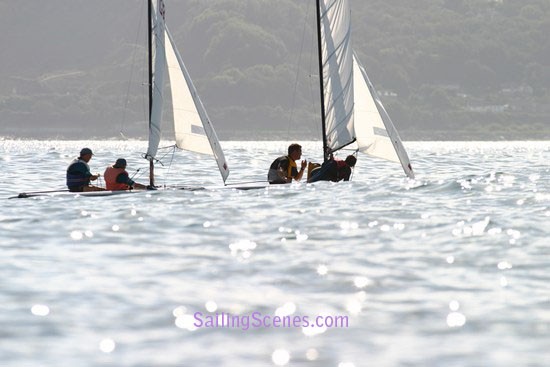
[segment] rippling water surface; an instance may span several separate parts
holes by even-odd
[[[137,182],[146,182],[147,166],[139,156],[145,149],[145,142],[0,141],[0,366],[548,366],[550,338],[550,142],[481,143],[406,143],[417,174],[417,181],[407,181],[397,165],[360,156],[353,182],[288,185],[256,190],[157,191],[109,197],[44,197],[24,199],[5,199],[20,192],[62,188],[66,166],[81,148],[89,145],[97,155],[89,162],[93,172],[101,172],[118,157],[126,157]],[[270,161],[285,151],[287,142],[223,142],[232,173],[228,182],[264,180]],[[158,167],[158,184],[217,185],[222,181],[211,158],[188,153],[165,151],[164,167]],[[218,320],[229,314],[239,319],[238,327],[198,327],[197,312]],[[315,320],[321,315],[321,321],[347,320],[347,327],[303,326],[302,319]],[[320,143],[304,143],[305,158],[319,160]],[[301,321],[291,327],[274,327],[275,316]],[[262,322],[253,326],[254,315]]]

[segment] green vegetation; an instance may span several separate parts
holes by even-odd
[[[550,2],[545,0],[350,0],[352,6],[353,44],[404,140],[449,139],[550,139]],[[320,139],[314,7],[314,0],[191,0],[178,2],[166,0],[169,11],[167,20],[205,105],[222,139]],[[36,135],[37,127],[50,136],[70,136],[87,130],[98,136],[114,137],[122,127],[126,135],[146,136],[143,79],[128,82],[133,64],[135,69],[132,78],[144,75],[144,42],[138,47],[133,44],[140,14],[135,10],[116,24],[131,30],[118,36],[116,28],[108,31],[117,38],[103,43],[102,57],[76,59],[70,64],[58,63],[54,69],[24,69],[0,74],[0,111],[3,122],[0,135]],[[107,29],[116,25],[105,23]]]

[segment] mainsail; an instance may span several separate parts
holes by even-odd
[[[149,143],[146,158],[151,161],[151,168],[157,152],[160,140],[162,115],[164,100],[163,95],[165,70],[168,69],[172,99],[171,107],[173,112],[176,147],[178,148],[214,156],[224,183],[230,173],[216,133],[200,99],[179,52],[165,23],[165,9],[163,0],[150,1],[150,106]]]
[[[334,152],[355,142],[358,151],[391,161],[400,162],[407,176],[414,179],[414,174],[407,154],[396,130],[365,70],[356,57],[351,46],[351,13],[348,0],[317,0],[320,76],[323,130],[323,145],[326,161],[328,152]]]
[[[351,16],[347,1],[343,0],[317,0],[318,6],[319,50],[322,92],[325,148],[335,151],[354,142],[353,119],[353,56],[350,42]]]
[[[146,157],[151,160],[156,156],[160,140],[163,104],[164,73],[166,68],[165,45],[165,34],[164,4],[163,0],[150,1],[150,20],[149,40],[150,56],[150,93],[149,143]]]

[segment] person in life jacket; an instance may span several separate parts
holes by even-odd
[[[312,170],[308,182],[327,181],[337,182],[340,181],[349,181],[350,177],[351,177],[352,169],[355,165],[357,160],[355,156],[351,155],[347,156],[345,160],[336,159],[331,155],[330,159],[325,162],[319,167]]]
[[[126,170],[127,163],[124,158],[120,158],[116,160],[114,165],[107,167],[104,173],[104,177],[106,184],[106,189],[110,191],[115,191],[135,189],[147,189],[147,186],[134,182],[129,176],[128,172]]]
[[[279,157],[273,161],[268,172],[268,181],[272,184],[277,184],[290,183],[293,179],[299,181],[302,177],[307,163],[306,159],[301,161],[301,168],[298,172],[297,164],[296,161],[300,160],[302,153],[302,147],[298,144],[291,144],[288,148],[288,155]]]
[[[68,166],[66,174],[66,184],[70,192],[102,191],[105,189],[96,186],[90,185],[90,182],[95,180],[101,175],[97,174],[93,175],[90,171],[88,164],[94,154],[90,148],[83,148],[80,153],[79,157],[75,158]]]

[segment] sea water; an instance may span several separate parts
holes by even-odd
[[[139,155],[145,151],[145,141],[0,141],[0,366],[357,366],[549,366],[550,355],[550,142],[405,143],[418,178],[408,181],[398,165],[360,156],[351,183],[294,184],[247,191],[219,189],[197,191],[163,190],[108,197],[42,197],[7,200],[18,193],[63,188],[66,166],[85,145],[96,152],[90,163],[92,172],[101,172],[119,157],[127,158],[129,172],[137,182],[148,183],[147,163]],[[162,163],[157,164],[157,185],[221,185],[221,178],[212,158],[166,148],[158,153]],[[231,171],[229,183],[264,180],[271,161],[284,153],[289,142],[222,142]],[[303,149],[306,160],[320,160],[320,143],[306,142]]]

